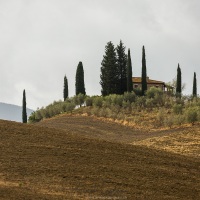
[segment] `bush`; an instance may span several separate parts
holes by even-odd
[[[171,114],[170,116],[165,118],[164,121],[165,126],[169,127],[170,128],[173,126],[174,122],[174,118]]]
[[[182,114],[183,110],[183,108],[182,104],[175,104],[173,107],[173,113],[176,114]]]
[[[135,102],[136,96],[134,92],[125,92],[123,98],[125,102],[131,102],[129,103]]]
[[[93,105],[97,107],[102,107],[103,103],[103,97],[95,97],[93,100]]]
[[[163,109],[160,109],[157,115],[156,122],[156,124],[154,125],[158,126],[162,126],[164,124],[164,120],[166,116],[165,117],[165,113]]]
[[[72,102],[68,102],[67,104],[66,102],[65,112],[72,112],[74,109],[76,105]]]
[[[185,123],[185,116],[183,115],[177,115],[175,116],[174,117],[174,124],[179,125],[183,125],[181,124]]]
[[[126,109],[128,109],[126,108],[131,109],[131,103],[128,101],[123,101],[122,104],[122,108]]]
[[[109,94],[109,99],[110,97],[109,102],[111,102],[112,105],[117,105],[122,106],[123,99],[123,95],[121,95],[111,94],[110,96]]]
[[[147,98],[154,98],[157,96],[155,95],[159,96],[163,95],[163,92],[160,88],[152,87],[148,89],[146,93]]]
[[[133,91],[136,95],[137,96],[142,96],[142,91],[143,90],[134,88]]]
[[[91,97],[87,96],[85,100],[86,106],[92,106],[93,104],[93,97]]]
[[[189,110],[188,108],[187,115],[187,122],[191,123],[193,125],[197,120],[198,122],[198,117],[197,110],[192,108],[190,108]]]
[[[140,96],[142,97],[136,97],[135,105],[139,108],[144,108],[146,104],[146,97],[144,96]]]
[[[81,107],[84,103],[85,99],[85,95],[80,93],[81,94],[79,94],[75,96],[74,96],[73,100],[75,104],[75,105],[79,105]]]

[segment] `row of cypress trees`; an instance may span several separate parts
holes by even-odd
[[[102,88],[101,92],[103,96],[109,95],[112,94],[124,94],[124,92],[130,92],[133,90],[132,75],[132,64],[131,60],[130,49],[128,49],[128,55],[126,55],[124,45],[120,39],[120,44],[115,48],[112,42],[108,42],[105,48],[105,54],[102,61],[101,66],[100,83]],[[147,90],[147,76],[146,59],[145,48],[143,45],[142,52],[142,65],[141,86],[142,84],[141,90],[141,94],[144,95]],[[178,65],[177,71],[176,88],[176,95],[180,97],[181,97],[182,91],[181,70],[179,64]],[[193,86],[193,90],[192,94],[195,98],[197,95],[197,86],[196,73],[194,72]]]
[[[75,81],[75,93],[76,95],[81,94],[86,95],[85,85],[84,78],[84,71],[82,62],[80,61],[77,67]],[[64,77],[64,84],[63,95],[64,101],[67,99],[69,94],[68,89],[68,81],[66,75]]]
[[[102,61],[101,66],[100,83],[102,88],[101,92],[103,96],[105,96],[111,94],[124,94],[124,92],[130,92],[133,90],[132,75],[132,64],[131,60],[130,49],[128,49],[128,56],[125,52],[125,47],[121,40],[120,41],[119,45],[115,48],[112,42],[108,42],[105,48],[105,54]],[[147,91],[147,85],[146,76],[147,78],[146,66],[145,49],[143,45],[142,54],[142,93],[144,96],[146,89]]]
[[[177,72],[176,87],[176,95],[180,97],[182,93],[182,75],[180,66],[178,63]],[[194,72],[193,83],[193,88],[192,93],[193,97],[197,97],[197,85],[196,72]]]
[[[125,53],[125,47],[121,40],[120,41],[119,45],[115,48],[112,42],[108,42],[105,48],[105,54],[102,61],[101,66],[100,83],[102,88],[101,92],[103,96],[114,94],[124,94],[125,92],[129,92],[133,91],[132,74],[132,65],[131,58],[130,49],[128,49],[128,54]],[[84,71],[82,62],[80,61],[77,67],[75,81],[75,91],[76,95],[81,94],[86,95],[85,85],[84,80]],[[142,82],[142,86],[141,90],[143,96],[147,90],[147,83],[146,76],[147,78],[146,61],[145,48],[143,45],[142,52],[142,74],[141,78]],[[176,94],[181,97],[182,89],[182,84],[181,69],[178,63],[177,73],[176,90]],[[23,94],[22,117],[22,122],[27,124],[26,100],[26,94],[24,89]],[[64,102],[68,97],[68,81],[66,75],[64,77],[64,85],[63,94]],[[194,73],[193,86],[193,96],[197,96],[197,86],[196,73]]]

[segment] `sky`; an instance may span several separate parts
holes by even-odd
[[[0,102],[22,105],[23,90],[26,90],[27,107],[34,109],[40,108],[58,100],[63,99],[63,92],[64,76],[67,76],[70,97],[75,95],[75,79],[76,69],[80,60],[83,64],[86,93],[89,95],[101,95],[100,76],[100,70],[106,44],[111,40],[116,47],[121,39],[126,47],[126,53],[130,47],[133,72],[133,76],[141,76],[142,56],[142,46],[145,45],[146,55],[147,74],[151,79],[169,82],[176,77],[178,62],[182,72],[182,82],[186,84],[183,94],[192,94],[193,76],[195,71],[197,75],[197,91],[200,95],[200,56],[199,52],[200,44],[200,0],[78,0],[0,0]]]

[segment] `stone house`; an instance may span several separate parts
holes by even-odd
[[[149,77],[146,77],[147,83],[147,89],[151,88],[152,87],[160,88],[163,92],[167,92],[172,91],[173,93],[173,87],[166,85],[165,82],[156,80],[149,79]],[[142,86],[141,81],[142,83],[141,78],[141,77],[132,77],[133,87],[135,89],[141,89]]]

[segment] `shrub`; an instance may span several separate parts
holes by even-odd
[[[152,87],[148,89],[146,93],[147,98],[154,98],[157,96],[155,95],[159,96],[163,95],[163,92],[160,88]]]
[[[164,122],[165,116],[166,118],[165,113],[163,109],[160,109],[157,115],[156,122],[156,124],[154,125],[158,126],[162,126]]]
[[[154,105],[154,100],[152,99],[147,99],[146,102],[146,107],[148,108],[152,108]]]
[[[165,118],[164,121],[165,126],[169,127],[170,128],[173,126],[174,122],[174,118],[171,114],[170,116]]]
[[[182,114],[183,110],[183,108],[182,104],[174,104],[173,109],[174,114]]]
[[[197,120],[198,122],[198,117],[197,110],[195,109],[191,108],[187,110],[187,122],[191,123],[193,125]]]
[[[102,107],[103,103],[103,97],[95,97],[93,100],[93,105],[97,107]]]
[[[129,103],[135,102],[136,96],[134,92],[125,92],[123,98],[125,102],[131,102]]]
[[[183,115],[177,115],[175,116],[174,117],[174,124],[179,125],[183,125],[181,124],[185,123],[185,116]]]
[[[142,96],[142,90],[138,88],[137,89],[135,88],[134,87],[133,91],[136,95],[137,96]]]
[[[109,102],[111,102],[112,105],[117,105],[122,106],[123,99],[123,95],[120,95],[112,94],[108,96],[110,97]]]
[[[140,96],[142,97],[136,97],[135,105],[140,108],[141,108],[145,107],[146,103],[146,97],[144,96]]]
[[[79,105],[81,107],[84,103],[85,99],[85,95],[80,93],[81,94],[79,94],[75,96],[74,96],[73,100],[75,104],[75,105]]]
[[[91,110],[91,114],[97,116],[99,115],[99,108],[97,107],[93,107]]]
[[[126,109],[128,109],[126,108],[131,109],[131,103],[128,101],[123,101],[122,104],[122,108]]]
[[[65,113],[66,112],[72,112],[74,109],[76,105],[72,102],[70,102],[66,103]]]
[[[93,104],[93,97],[91,97],[87,96],[85,100],[86,106],[92,106]]]

